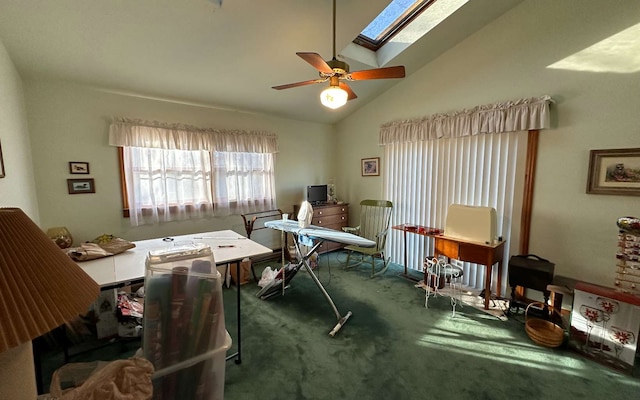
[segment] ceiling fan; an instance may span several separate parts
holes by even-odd
[[[329,82],[329,87],[322,92],[320,97],[323,105],[334,109],[343,106],[347,100],[351,100],[358,97],[355,93],[345,81],[354,81],[380,79],[401,78],[405,77],[405,70],[404,66],[397,66],[356,71],[350,72],[348,63],[336,59],[336,0],[333,0],[333,56],[331,60],[325,61],[319,54],[311,52],[297,52],[296,54],[316,69],[319,73],[319,78],[310,80],[276,86],[272,89],[281,90],[312,84]]]

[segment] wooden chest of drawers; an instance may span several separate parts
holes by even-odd
[[[325,205],[317,205],[313,206],[313,218],[311,224],[317,226],[328,228],[341,231],[343,227],[348,226],[348,204],[327,204]],[[339,243],[326,241],[318,248],[318,253],[320,254],[339,249],[345,246]],[[294,216],[298,214],[299,207],[294,207]]]

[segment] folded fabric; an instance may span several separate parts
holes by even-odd
[[[86,261],[109,256],[114,255],[111,253],[106,251],[96,244],[86,242],[88,243],[83,243],[78,247],[68,249],[67,254],[73,259],[77,261]]]
[[[78,247],[67,249],[67,254],[76,261],[87,261],[110,256],[121,253],[127,250],[135,247],[135,244],[121,238],[106,234],[104,234],[88,242],[83,243]]]
[[[118,254],[135,247],[135,244],[124,239],[106,234],[104,234],[91,241],[106,251],[112,254]]]

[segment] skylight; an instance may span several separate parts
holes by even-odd
[[[339,55],[376,67],[382,67],[427,34],[468,2],[470,0],[392,0],[386,8],[346,47],[341,51]]]
[[[397,32],[399,31],[416,16],[420,14],[424,9],[437,0],[392,0],[388,6],[366,27],[354,41],[355,43],[375,51],[381,47],[387,41]]]

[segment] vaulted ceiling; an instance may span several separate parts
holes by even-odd
[[[328,61],[332,55],[332,0],[224,0],[221,6],[214,0],[0,0],[0,38],[23,79],[53,79],[66,80],[131,94],[322,123],[336,123],[393,86],[398,80],[357,81],[349,84],[359,97],[338,110],[329,110],[319,103],[319,93],[326,85],[317,84],[277,91],[272,86],[318,78],[317,71],[297,56],[296,51],[317,52]],[[408,76],[459,42],[495,19],[523,0],[470,0],[467,4],[424,37],[384,66],[405,65]],[[338,55],[387,4],[389,0],[337,0],[336,45]],[[353,71],[380,67],[345,58]]]

